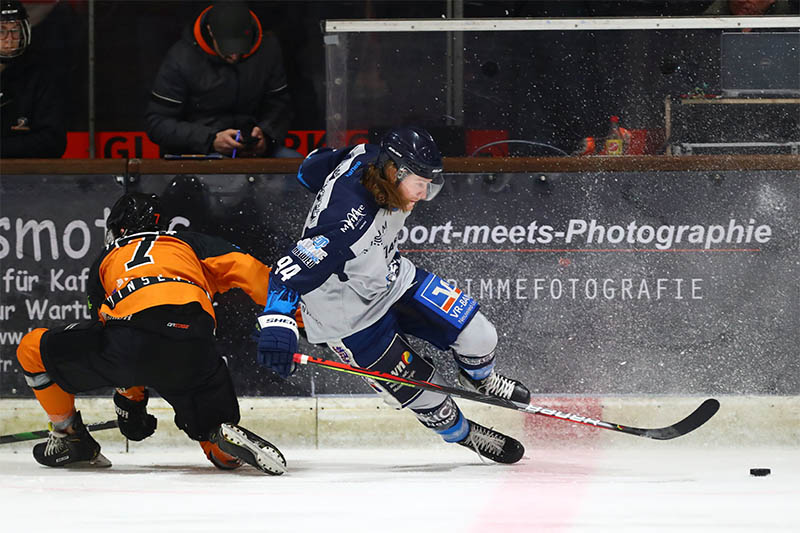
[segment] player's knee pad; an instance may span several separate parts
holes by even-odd
[[[440,402],[437,406],[429,408],[412,408],[419,421],[425,426],[435,431],[447,442],[457,442],[466,437],[469,432],[469,423],[451,397],[445,396],[444,401]]]
[[[38,328],[29,332],[21,339],[16,352],[17,358],[23,370],[26,382],[28,386],[35,390],[40,390],[50,386],[53,382],[46,370],[43,362],[40,349],[42,336],[48,330],[44,328]]]

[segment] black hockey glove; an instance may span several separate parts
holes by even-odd
[[[113,398],[120,431],[127,439],[134,441],[140,441],[152,435],[155,431],[157,424],[157,419],[152,415],[147,413],[146,407],[148,400],[149,394],[146,388],[144,392],[145,395],[142,401],[136,402],[127,398],[116,390]]]

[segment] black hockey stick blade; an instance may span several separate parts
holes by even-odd
[[[431,382],[401,377],[395,375],[353,366],[339,362],[296,353],[293,361],[298,364],[312,364],[334,370],[369,378],[437,392],[478,402],[575,423],[606,429],[627,434],[659,440],[669,440],[686,434],[703,425],[718,411],[720,405],[716,399],[707,399],[687,417],[672,425],[660,428],[647,429],[627,426],[559,410],[530,404],[523,404],[464,389],[436,384]]]
[[[617,430],[626,433],[658,440],[669,440],[686,434],[696,429],[704,424],[712,417],[716,414],[720,407],[719,401],[715,399],[707,399],[700,405],[693,412],[683,419],[672,425],[660,428],[646,429],[617,425]]]
[[[25,432],[0,436],[0,444],[2,444],[32,440],[44,439],[48,437],[49,433],[49,430],[37,430],[33,431]],[[118,426],[118,421],[116,419],[108,421],[86,425],[86,428],[90,431],[94,431],[119,427]]]

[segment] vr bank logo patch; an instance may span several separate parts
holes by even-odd
[[[430,273],[418,290],[415,295],[418,300],[444,318],[449,322],[460,329],[477,309],[477,302],[463,293],[460,289],[449,286],[442,278]]]

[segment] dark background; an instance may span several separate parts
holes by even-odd
[[[684,242],[665,252],[629,250],[654,246],[566,243],[557,240],[549,244],[404,243],[399,246],[413,262],[465,287],[467,278],[472,280],[472,293],[499,331],[498,364],[502,370],[526,383],[534,393],[610,395],[627,394],[764,394],[793,395],[800,394],[798,261],[800,190],[796,172],[675,172],[548,174],[543,182],[538,175],[448,175],[445,187],[435,201],[417,206],[406,227],[444,225],[526,226],[535,220],[564,230],[570,219],[596,220],[603,225],[728,224],[729,219],[772,227],[772,237],[767,244],[722,244],[703,252],[701,246]],[[6,334],[75,320],[29,320],[24,300],[45,299],[56,305],[86,300],[81,291],[51,292],[48,282],[49,269],[64,269],[66,274],[78,274],[101,249],[103,230],[93,223],[123,190],[110,176],[3,176],[0,182],[0,211],[11,229],[0,229],[0,248],[8,253],[0,262],[0,279],[11,268],[41,277],[32,292],[0,289],[0,303],[17,307],[0,325]],[[221,175],[196,177],[142,176],[135,188],[164,196],[165,218],[181,216],[193,222],[190,227],[226,237],[269,264],[293,241],[314,198],[290,176],[264,175],[252,177]],[[369,393],[367,386],[354,376],[305,367],[286,382],[255,364],[254,320],[260,310],[242,291],[234,290],[218,298],[218,347],[229,363],[240,395],[292,395]],[[533,299],[533,278],[647,279],[653,289],[656,278],[703,278],[702,299]],[[16,258],[16,221],[53,221],[60,258],[52,259],[49,244],[43,245],[41,261],[33,260],[30,235],[24,243],[22,259]],[[15,358],[15,344],[0,344],[0,397],[31,396]],[[91,230],[92,246],[84,258],[65,257],[62,234],[68,222],[82,219]],[[511,280],[511,295],[479,293],[480,280]],[[429,352],[445,376],[455,379],[451,354]],[[515,299],[515,279],[526,279],[528,299]],[[300,344],[304,352],[334,358],[326,348]],[[577,249],[619,249],[623,252],[581,251]],[[725,248],[755,249],[759,251],[712,251]]]
[[[534,140],[571,153],[585,135],[604,136],[608,129],[608,116],[618,114],[627,128],[655,130],[663,129],[663,97],[684,94],[700,87],[713,93],[719,86],[719,31],[671,31],[525,32],[466,32],[464,44],[464,121],[457,128],[509,130],[511,138]],[[189,1],[97,1],[95,5],[96,131],[144,131],[143,115],[153,78],[166,51],[209,2]],[[281,44],[293,102],[292,130],[325,130],[325,49],[321,25],[324,19],[399,18],[442,18],[448,5],[443,1],[293,1],[250,1],[266,30],[275,32]],[[394,47],[383,44],[388,34],[358,35],[370,62],[361,61],[365,72],[379,69],[384,79],[376,86],[363,77],[353,76],[351,93],[361,92],[363,99],[353,98],[348,112],[351,129],[366,129],[413,121],[431,129],[454,125],[440,110],[407,110],[401,102],[443,75],[442,68],[424,52],[394,55]],[[31,54],[58,76],[66,102],[69,131],[88,131],[88,11],[86,1],[62,1],[35,29]],[[682,16],[701,15],[711,1],[666,2],[648,1],[605,2],[601,1],[465,1],[464,18]],[[512,150],[525,155],[555,155],[552,149],[516,145]],[[382,94],[382,83],[408,90],[400,96]],[[800,10],[797,0],[780,0],[798,14]],[[743,122],[735,116],[722,124],[722,130]],[[382,110],[376,124],[374,108]]]

